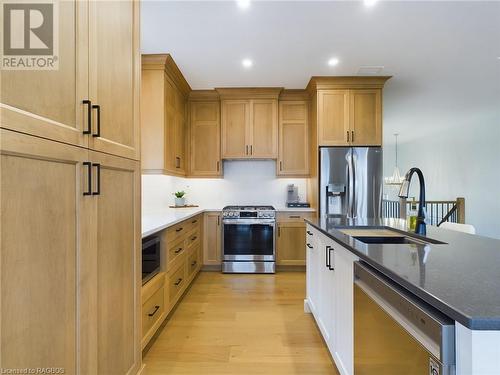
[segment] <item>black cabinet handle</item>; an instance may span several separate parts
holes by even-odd
[[[253,145],[250,145],[250,155],[253,155]]]
[[[327,246],[327,250],[328,264],[327,263],[329,270],[333,271],[334,269],[334,268],[331,264],[331,253],[334,249],[333,247]]]
[[[216,164],[217,172],[221,171],[220,170],[220,163],[218,160]]]
[[[349,134],[349,131],[347,131],[347,142],[349,142],[350,141],[349,136],[350,132]]]
[[[101,165],[98,163],[93,163],[92,166],[96,168],[97,186],[97,190],[93,192],[92,191],[92,195],[100,195],[100,177]]]
[[[306,231],[307,234],[312,236],[313,234],[314,233],[310,231]]]
[[[150,317],[154,316],[159,309],[161,307],[158,305],[156,305],[154,310],[153,312],[148,314],[149,318]]]
[[[183,230],[183,227],[176,229],[176,232],[179,232]]]
[[[194,220],[190,223],[194,224],[198,222],[198,220],[196,219]]]
[[[92,193],[92,167],[91,162],[83,162],[83,165],[87,167],[88,167],[87,172],[87,177],[88,191],[84,191],[83,194],[84,196],[91,195]]]
[[[279,162],[280,168],[279,166],[281,172],[282,170],[282,161]]]
[[[181,246],[180,248],[179,248],[173,252],[176,254],[180,253],[183,249]]]
[[[355,130],[351,131],[351,142],[354,142],[354,131]]]
[[[195,241],[197,238],[197,236],[195,236],[191,238],[191,241]]]
[[[195,266],[197,263],[197,261],[193,261],[193,264],[192,262],[191,266]]]
[[[174,158],[176,159],[176,163],[175,168],[180,168],[180,164],[181,158],[179,157]]]
[[[173,284],[177,286],[182,282],[182,277],[181,279],[180,277],[176,283]]]
[[[92,134],[93,137],[100,137],[100,105],[92,105],[92,108],[97,110],[97,132]]]
[[[329,259],[327,258],[329,258],[328,254],[329,256],[329,246],[326,246],[325,251],[325,267],[329,268]]]
[[[87,109],[87,129],[83,130],[83,134],[91,134],[92,124],[92,105],[90,100],[83,100],[82,102],[83,104],[88,106]]]
[[[306,246],[311,249],[314,247],[308,243],[307,242]]]
[[[301,216],[299,215],[289,215],[289,218],[294,219],[300,219]]]

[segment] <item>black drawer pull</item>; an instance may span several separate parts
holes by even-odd
[[[193,224],[197,223],[198,220],[196,219],[191,222]]]
[[[191,263],[191,266],[195,266],[197,263],[197,261],[193,261],[193,263]]]
[[[173,252],[176,254],[180,253],[183,249],[181,246],[180,248],[179,248]]]
[[[93,137],[100,137],[100,106],[98,105],[92,105],[92,109],[96,109],[97,111],[97,132],[92,134]]]
[[[87,109],[87,129],[85,130],[83,130],[83,134],[91,134],[92,124],[92,104],[90,100],[83,100],[83,104],[88,106]]]
[[[183,230],[183,227],[177,229],[174,231],[179,232]]]
[[[305,232],[309,235],[313,235],[313,232],[309,231],[307,231]]]
[[[161,307],[158,305],[156,305],[154,310],[153,312],[148,314],[149,318],[150,317],[154,316],[159,309]]]
[[[88,191],[84,191],[83,194],[84,196],[93,194],[92,193],[92,166],[91,162],[83,162],[83,165],[87,167],[88,167],[87,173],[88,171],[87,181],[88,187]]]
[[[178,281],[173,284],[176,286],[177,286],[181,283],[183,279],[181,278],[180,278],[177,280]]]
[[[311,249],[314,247],[308,243],[307,242],[306,246]]]
[[[191,238],[191,241],[195,241],[197,238],[197,236],[195,236]]]
[[[100,195],[100,180],[101,165],[98,163],[93,163],[92,166],[95,167],[96,167],[97,185],[97,190],[93,192],[92,191],[92,195]]]
[[[300,215],[290,215],[289,218],[298,219],[302,218],[301,217]]]

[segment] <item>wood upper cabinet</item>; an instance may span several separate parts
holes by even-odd
[[[278,101],[274,99],[259,99],[257,100],[251,100],[250,104],[251,108],[250,135],[248,143],[250,147],[249,153],[252,158],[258,158],[273,159],[277,158],[278,146]]]
[[[279,106],[279,148],[277,168],[277,176],[303,176],[307,177],[309,174],[309,155],[310,151],[309,144],[309,124],[308,119],[309,115],[308,111],[309,105],[309,101],[280,101]]]
[[[189,166],[189,176],[206,177],[218,177],[222,175],[220,152],[220,103],[217,99],[216,101],[190,101],[189,105],[190,113],[189,144],[189,155],[190,159]]]
[[[95,318],[97,329],[97,374],[136,374],[140,360],[140,330],[141,322],[140,289],[141,270],[140,201],[140,173],[139,162],[92,151],[90,157],[95,169],[98,164],[99,174],[93,190],[99,194],[92,197],[95,203],[93,219],[95,234],[96,246],[92,249],[97,268],[92,279],[96,284],[96,300],[97,306]]]
[[[203,265],[221,266],[221,216],[219,212],[210,212],[205,214],[204,219],[204,230],[203,259]]]
[[[223,100],[221,106],[222,104],[222,158],[245,158],[249,157],[249,143],[251,123],[250,122],[250,101],[246,100]]]
[[[312,96],[315,103],[312,117],[317,123],[318,138],[318,146],[382,146],[382,92],[385,82],[391,77],[383,76],[361,77],[313,77],[309,83],[307,89]]]
[[[280,89],[216,89],[221,93],[222,123],[222,159],[276,159],[278,155],[278,96]]]
[[[29,134],[70,144],[87,147],[90,136],[82,134],[88,127],[87,107],[82,101],[88,98],[89,93],[88,82],[88,21],[87,14],[88,2],[82,1],[64,1],[59,3],[59,70],[0,70],[0,127],[6,128]]]
[[[320,146],[337,146],[348,145],[350,137],[349,116],[349,90],[320,90],[318,93],[317,103],[318,107],[318,134]]]
[[[133,159],[139,159],[139,76],[140,72],[139,37],[139,1],[64,1],[59,3],[59,69],[40,71],[26,70],[1,72],[1,127],[29,134]]]
[[[351,144],[357,146],[382,146],[382,102],[380,89],[356,89],[349,91],[349,124],[351,131]]]
[[[153,173],[185,176],[188,166],[186,145],[187,133],[187,96],[191,90],[171,56],[167,54],[159,55],[142,55],[141,107],[141,160],[143,173]]]

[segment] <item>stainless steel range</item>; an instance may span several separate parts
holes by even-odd
[[[275,253],[276,213],[274,207],[270,206],[225,206],[222,212],[223,219],[222,234],[222,244],[223,254],[222,272],[227,273],[275,273],[275,267],[276,251]]]

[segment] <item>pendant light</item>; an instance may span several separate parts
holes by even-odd
[[[398,166],[398,133],[394,133],[395,139],[395,165],[392,176],[383,178],[386,185],[401,185],[404,179],[401,175]]]

